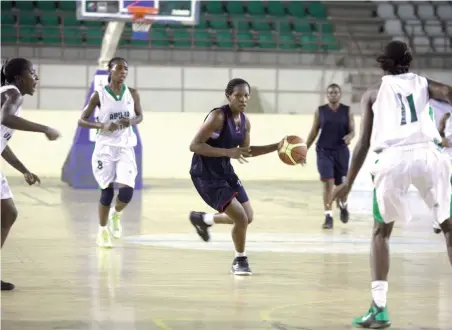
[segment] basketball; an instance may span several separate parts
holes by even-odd
[[[302,163],[306,159],[307,151],[307,146],[303,139],[297,136],[293,135],[285,136],[281,141],[278,146],[278,154],[281,161],[288,165],[296,165]]]

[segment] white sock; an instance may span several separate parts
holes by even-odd
[[[246,255],[246,253],[244,252],[241,253],[236,251],[236,257],[245,257]]]
[[[381,308],[386,306],[387,300],[388,282],[386,281],[373,281],[371,286],[372,288],[372,296],[373,300],[377,306]]]
[[[99,225],[99,230],[101,231],[108,230],[108,229],[107,225],[103,226]]]
[[[207,213],[203,215],[203,220],[206,224],[211,226],[212,225],[214,224],[214,214],[212,213]]]
[[[323,214],[331,216],[332,218],[333,214],[333,213],[330,209],[329,211],[325,211],[325,213]]]
[[[341,208],[346,208],[348,204],[348,202],[345,202],[339,201],[339,204]]]

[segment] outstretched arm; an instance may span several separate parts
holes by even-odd
[[[1,124],[9,128],[23,131],[27,131],[44,133],[48,130],[48,126],[41,125],[27,120],[15,115],[18,108],[22,105],[23,99],[22,95],[15,89],[10,89],[5,91],[6,99],[2,107],[2,113]]]
[[[307,148],[309,149],[316,139],[318,135],[320,129],[320,125],[319,114],[318,109],[317,109],[314,116],[314,119],[311,130],[308,136],[306,144],[307,144]]]
[[[268,145],[260,146],[250,146],[250,135],[251,125],[249,120],[247,116],[246,117],[246,133],[245,138],[243,142],[240,146],[241,147],[250,147],[250,151],[251,157],[254,157],[270,153],[276,151],[278,147],[278,143]]]
[[[6,146],[1,155],[6,162],[22,174],[29,173],[29,171],[17,157],[13,152],[9,146]]]

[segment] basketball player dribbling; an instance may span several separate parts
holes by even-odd
[[[132,127],[142,122],[143,116],[138,91],[123,84],[128,74],[128,64],[124,58],[116,57],[109,61],[108,66],[109,74],[108,85],[93,93],[78,122],[79,126],[98,130],[95,146],[92,157],[92,167],[94,176],[101,189],[101,194],[99,208],[99,229],[97,239],[98,247],[111,248],[112,244],[111,236],[120,239],[122,231],[120,220],[122,212],[131,200],[133,195],[137,170],[134,148],[137,144],[137,137]],[[114,182],[118,183],[119,189],[115,205],[112,209],[111,204],[114,197]],[[97,106],[99,110],[95,123],[88,119],[94,112]]]
[[[348,146],[355,135],[355,124],[354,117],[349,106],[340,103],[341,90],[339,85],[335,84],[330,84],[327,89],[328,104],[322,105],[316,110],[312,127],[307,140],[307,148],[310,148],[320,133],[316,148],[317,158],[317,166],[323,186],[323,195],[325,219],[324,218],[323,229],[333,229],[333,214],[332,207],[328,203],[331,197],[334,187],[342,184],[343,178],[347,175],[349,163],[350,154]],[[340,219],[343,223],[347,223],[349,219],[349,214],[347,206],[347,197],[338,200],[337,206],[340,208]]]
[[[236,78],[230,81],[226,87],[225,94],[229,102],[228,104],[210,111],[201,127],[190,144],[190,150],[193,154],[190,172],[193,183],[201,198],[219,213],[190,212],[190,220],[200,237],[206,242],[210,240],[209,229],[213,224],[232,224],[232,239],[234,243],[236,254],[232,266],[232,274],[237,275],[251,275],[251,271],[245,251],[247,227],[253,221],[253,211],[246,192],[234,170],[230,158],[236,159],[240,162],[246,162],[246,157],[254,157],[277,151],[278,143],[264,146],[250,146],[250,121],[244,112],[250,97],[250,86],[245,80]]]
[[[400,41],[392,41],[386,46],[383,54],[376,59],[385,73],[380,84],[370,89],[363,95],[361,103],[363,114],[359,140],[354,150],[349,173],[344,184],[335,189],[332,200],[347,196],[359,171],[363,164],[370,147],[371,135],[373,150],[378,153],[378,159],[372,172],[375,187],[373,207],[374,226],[371,245],[372,303],[369,311],[362,316],[355,318],[352,323],[355,327],[378,329],[391,326],[387,305],[389,261],[389,248],[388,244],[395,220],[409,220],[410,216],[405,199],[410,183],[416,188],[427,205],[433,212],[445,236],[449,259],[452,265],[452,238],[451,193],[450,179],[452,175],[449,158],[435,145],[442,140],[428,106],[430,98],[445,101],[452,105],[452,87],[433,81],[409,72],[410,64],[413,59],[411,52],[406,44]]]
[[[20,117],[21,108],[24,95],[33,95],[35,91],[38,80],[39,80],[31,62],[23,58],[14,58],[2,65],[1,72],[1,125],[0,129],[1,135],[1,154],[4,160],[18,171],[22,173],[26,182],[30,185],[41,182],[39,177],[28,170],[16,156],[8,145],[8,142],[12,137],[15,130],[44,133],[49,140],[55,140],[60,136],[59,132],[49,127],[26,120]],[[2,248],[12,226],[17,218],[18,214],[9,185],[6,178],[0,173],[1,224],[1,246]],[[13,290],[15,286],[11,283],[1,281],[1,290]]]

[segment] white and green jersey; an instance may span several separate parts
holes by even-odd
[[[122,89],[119,95],[117,95],[107,86],[103,87],[98,90],[100,105],[99,109],[96,115],[96,121],[101,123],[116,122],[123,118],[127,118],[130,119],[136,116],[134,108],[134,100],[127,85],[123,85]],[[96,144],[107,145],[117,147],[134,147],[137,143],[137,137],[131,126],[112,132],[101,130],[97,133]]]
[[[2,125],[0,126],[1,142],[0,153],[4,152],[3,151],[6,147],[9,141],[13,135],[15,130]],[[4,93],[7,90],[11,89],[15,89],[19,91],[17,87],[13,85],[5,85],[0,88],[0,94]],[[21,108],[22,107],[18,107],[18,108],[14,114],[16,116],[20,116]],[[2,113],[1,116],[3,115]]]
[[[438,128],[439,130],[439,127],[440,121],[447,112],[452,113],[452,106],[448,103],[435,100],[431,99],[430,102],[430,106],[432,107],[435,117],[436,124]],[[451,117],[447,120],[446,124],[445,131],[445,138],[452,142],[452,117]],[[444,150],[451,158],[452,160],[452,148],[444,148]]]
[[[383,150],[387,148],[412,145],[421,143],[438,142],[441,140],[429,103],[428,83],[427,79],[416,74],[411,73],[396,75],[387,75],[383,77],[377,96],[376,100],[372,107],[374,115],[373,126],[372,149],[376,151]]]

